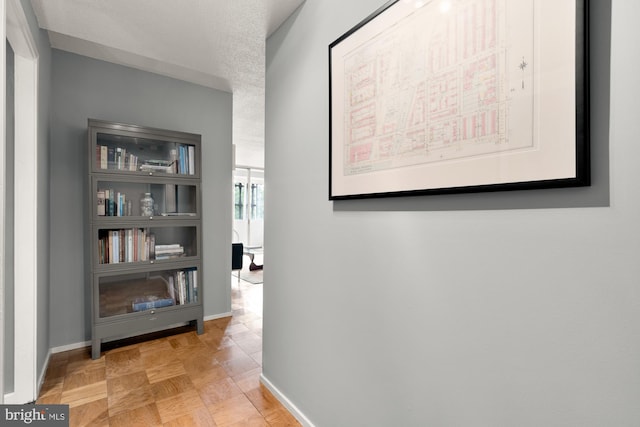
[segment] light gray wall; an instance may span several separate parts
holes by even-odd
[[[85,280],[85,235],[88,215],[87,162],[87,119],[92,118],[202,134],[203,253],[205,287],[204,309],[207,316],[231,311],[229,274],[231,259],[231,157],[232,95],[189,83],[53,49],[53,84],[51,152],[51,346],[56,347],[90,340],[90,291]]]
[[[265,266],[263,374],[317,426],[640,426],[640,295],[638,288],[640,273],[640,146],[637,142],[640,131],[640,81],[637,77],[640,4],[634,0],[592,1],[592,102],[593,186],[589,188],[428,197],[333,203],[328,201],[328,45],[385,2],[380,0],[308,0],[267,42],[266,169]],[[611,76],[609,70],[609,32],[611,28]]]

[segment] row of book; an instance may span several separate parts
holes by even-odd
[[[147,230],[138,228],[131,229],[109,230],[100,230],[98,241],[98,262],[101,264],[110,264],[153,260],[156,258],[155,251],[155,235]]]
[[[169,284],[169,292],[176,303],[178,305],[198,302],[198,270],[195,267],[177,271],[172,274],[168,275],[167,280]]]
[[[97,192],[97,216],[131,216],[131,200],[127,199],[126,194],[119,192],[114,192],[114,190],[99,190]]]
[[[156,244],[156,240],[155,235],[146,229],[136,228],[131,229],[109,230],[100,230],[100,236],[98,240],[98,255],[100,264],[107,264],[169,259],[181,257],[185,256],[185,250],[183,246],[177,243],[171,244]]]
[[[132,311],[140,311],[165,307],[176,305],[182,305],[198,302],[198,273],[197,268],[194,267],[167,273],[162,276],[167,285],[167,291],[165,295],[161,296],[150,296],[134,298],[132,302]]]
[[[195,175],[195,145],[178,144],[177,148],[169,150],[170,159],[162,160],[139,160],[138,156],[127,152],[126,148],[101,145],[96,145],[96,161],[100,169],[135,171],[173,173],[188,175]]]
[[[185,250],[183,246],[177,243],[171,244],[156,244],[155,235],[146,229],[138,228],[130,229],[108,230],[100,230],[100,234],[98,240],[98,260],[100,264],[109,264],[133,262],[176,258],[185,256]]]
[[[97,145],[96,148],[97,164],[100,169],[111,169],[133,171],[138,170],[138,157],[131,153],[127,153],[126,148],[101,145]]]
[[[186,145],[182,144],[178,146],[178,150],[176,162],[177,172],[179,174],[195,175],[195,146],[191,145]]]

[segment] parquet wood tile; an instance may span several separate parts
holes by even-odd
[[[153,403],[130,410],[118,413],[117,415],[109,417],[109,426],[114,427],[150,426],[162,426],[162,423],[158,409],[155,403]]]
[[[262,348],[262,338],[252,332],[250,332],[240,338],[236,339],[234,338],[235,343],[245,352],[249,355],[253,353],[260,352]]]
[[[51,382],[56,382],[53,380],[63,380],[66,374],[67,368],[67,359],[61,360],[54,357],[56,355],[53,355],[48,366],[45,380]]]
[[[155,402],[155,398],[152,390],[151,385],[147,385],[130,389],[121,393],[108,395],[109,413],[110,416],[140,408],[151,404]]]
[[[109,426],[108,400],[105,398],[88,403],[80,406],[74,407],[69,409],[70,425],[73,426]]]
[[[91,384],[82,386],[65,391],[61,393],[60,403],[69,404],[70,408],[83,405],[98,400],[103,399],[107,397],[107,390],[106,381],[104,380]]]
[[[220,338],[211,335],[206,332],[201,339],[211,350],[218,351],[231,346],[235,345],[234,341],[228,336],[223,336]]]
[[[89,385],[106,380],[106,370],[103,362],[101,365],[88,365],[84,368],[76,368],[71,370],[71,374],[68,373],[64,380],[63,391],[64,392],[80,387]]]
[[[47,404],[59,404],[61,403],[61,399],[62,393],[47,393],[49,394],[41,395],[38,399],[38,403]]]
[[[278,400],[262,385],[247,392],[246,396],[264,417],[272,416],[276,412],[282,409],[282,407]]]
[[[107,391],[110,396],[116,396],[128,393],[132,390],[149,387],[150,385],[148,378],[145,371],[143,370],[137,372],[133,372],[127,375],[113,376],[107,380]]]
[[[178,359],[174,359],[168,362],[158,362],[158,364],[150,366],[146,370],[147,376],[150,383],[154,383],[168,379],[177,376],[182,375],[186,375],[186,371],[184,365],[182,361]]]
[[[119,351],[110,352],[105,355],[106,372],[108,377],[113,378],[117,376],[122,376],[137,372],[143,371],[144,367],[141,355],[139,349],[134,347]]]
[[[178,427],[209,426],[213,427],[266,426],[300,426],[295,419],[260,382],[262,358],[262,285],[254,285],[232,278],[233,316],[204,322],[204,333],[198,336],[191,326],[103,344],[102,356],[92,361],[89,347],[55,354],[51,356],[37,403],[60,403],[70,405],[70,426],[126,427],[149,426]]]
[[[222,366],[217,366],[207,370],[200,373],[190,371],[188,375],[197,389],[201,389],[211,383],[217,382],[228,377],[227,373]]]
[[[229,336],[233,339],[235,340],[236,337],[240,334],[250,331],[248,327],[242,323],[236,323],[228,326],[225,332]]]
[[[218,426],[227,426],[239,423],[247,423],[251,420],[255,420],[258,418],[263,418],[259,412],[244,394],[241,394],[208,407],[210,413]]]
[[[234,342],[233,344],[220,350],[215,352],[213,356],[218,363],[221,364],[228,361],[235,359],[240,358],[247,356],[247,353],[243,350]]]
[[[202,427],[216,427],[216,424],[209,412],[206,408],[200,408],[195,410],[188,414],[183,415],[163,424],[163,427],[191,427],[195,426]]]
[[[250,356],[251,357],[258,363],[258,365],[262,366],[262,351],[259,351],[255,353],[251,353]]]
[[[237,386],[245,393],[247,393],[251,390],[261,387],[260,380],[261,368],[257,368],[252,370],[251,370],[234,377],[233,379]]]
[[[217,351],[210,348],[205,350],[199,350],[184,356],[182,360],[185,369],[188,373],[201,374],[220,367],[220,365],[216,357]]]
[[[191,391],[197,390],[187,374],[183,375],[172,377],[160,382],[154,383],[151,387],[155,400],[160,400]]]
[[[254,359],[244,353],[242,356],[235,357],[229,360],[220,363],[227,372],[228,376],[236,376],[259,367],[258,363]]]
[[[223,379],[215,382],[203,384],[203,386],[198,388],[198,391],[205,405],[213,405],[243,394],[243,392],[231,378],[227,377]]]
[[[163,423],[171,421],[177,418],[194,412],[199,410],[206,409],[206,407],[197,391],[195,389],[191,389],[184,392],[167,397],[161,400],[157,400],[156,403]]]
[[[270,415],[265,416],[265,420],[269,423],[270,426],[286,427],[293,426],[300,426],[300,424],[286,409],[282,408],[269,414]]]
[[[43,386],[41,387],[40,394],[41,397],[59,395],[62,393],[64,382],[64,377],[60,377],[62,378],[45,379]],[[49,403],[54,403],[52,402],[46,402]]]

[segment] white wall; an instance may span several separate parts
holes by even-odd
[[[640,146],[637,142],[640,131],[640,81],[637,77],[640,4],[634,0],[592,1],[592,122],[593,186],[588,188],[410,198],[334,203],[328,201],[328,45],[385,2],[378,0],[308,0],[267,42],[266,189],[265,251],[270,255],[265,270],[263,375],[316,426],[640,426],[640,261]],[[611,82],[609,87],[609,32],[611,26]]]
[[[11,342],[5,342],[8,351],[15,352],[15,363],[6,366],[15,376],[14,393],[5,395],[6,402],[26,402],[34,399],[38,380],[43,377],[49,350],[49,196],[48,190],[49,124],[51,81],[51,50],[46,32],[39,29],[29,0],[16,0],[7,3],[8,18],[11,22],[7,36],[15,52],[15,111],[15,168],[7,168],[10,174],[15,174],[15,198],[6,208],[15,210],[15,230],[8,233],[16,245],[8,259],[15,259],[15,270],[11,279],[16,282],[5,284],[13,287],[12,296],[19,302],[6,312],[16,317],[7,321],[7,326],[17,328]],[[37,104],[37,112],[32,108]]]

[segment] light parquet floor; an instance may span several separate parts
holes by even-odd
[[[167,333],[160,333],[139,338],[103,344],[101,359],[91,360],[89,347],[52,355],[37,404],[69,404],[70,426],[190,426],[300,426],[295,419],[259,381],[262,353],[262,285],[253,285],[236,279],[232,287],[233,316],[205,322],[202,336],[187,327]]]

